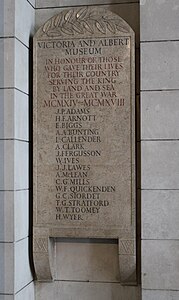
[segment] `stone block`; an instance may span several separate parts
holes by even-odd
[[[14,90],[8,89],[9,90],[3,89],[1,89],[0,92],[0,137],[1,139],[8,138],[12,138],[14,135]]]
[[[15,95],[14,101],[15,99],[14,114],[14,138],[17,139],[28,141],[29,137],[29,112],[28,108],[29,104],[29,100],[28,95],[25,94],[19,91],[15,90],[14,97]]]
[[[151,92],[142,92],[141,95],[141,139],[179,139],[179,117],[178,119],[179,111],[179,104],[178,100],[179,96],[179,91],[155,91]]]
[[[17,40],[15,40],[15,62],[14,66],[15,76],[15,87],[24,92],[27,93],[29,92],[29,52],[27,48],[21,43]]]
[[[170,191],[164,190],[166,191],[155,191],[147,190],[142,192],[142,239],[179,239],[179,217],[178,219],[179,213],[179,191],[175,190]]]
[[[34,297],[34,282],[31,283],[25,287],[19,292],[15,295],[15,300],[32,300],[36,299]]]
[[[132,3],[129,1],[130,3],[123,4],[119,4],[113,5],[112,5],[111,1],[110,3],[108,2],[109,5],[105,5],[105,8],[117,14],[127,22],[132,28],[135,31],[136,35],[136,44],[139,49],[139,4],[137,3]],[[54,15],[62,11],[64,9],[62,8],[50,8],[52,9],[45,8],[47,9],[37,9],[36,12],[36,23],[35,21],[36,26],[36,30],[42,25],[50,18]],[[100,2],[102,3],[97,2],[96,4],[104,4],[104,0]],[[84,1],[81,1],[81,4],[85,6]],[[43,5],[46,2],[42,0],[42,1]],[[65,0],[65,6],[68,6]],[[71,2],[69,1],[70,2],[69,6],[71,7]],[[74,1],[72,5],[75,5]],[[53,7],[57,6],[59,5],[55,5]],[[89,1],[86,2],[89,4]],[[59,6],[62,7],[62,4]],[[100,7],[100,6],[101,5],[97,6]],[[38,2],[37,5],[38,7]],[[91,3],[94,4],[96,3]]]
[[[72,243],[56,242],[56,253],[57,279],[60,280],[88,281],[98,281],[119,282],[119,272],[118,249],[118,244],[110,244],[88,243]]]
[[[1,1],[0,6],[1,18],[0,25],[0,37],[16,37],[21,41],[28,46],[29,46],[29,38],[31,34],[33,34],[34,25],[35,17],[34,9],[33,8],[27,0],[7,0],[5,1]]]
[[[0,139],[13,139],[28,140],[28,96],[21,92],[17,90],[13,89],[1,89],[0,92]]]
[[[0,37],[9,36],[14,36],[15,30],[14,23],[15,25],[15,13],[14,15],[15,7],[15,1],[13,0],[6,0],[4,1],[0,1]]]
[[[14,296],[12,295],[7,295],[3,294],[1,295],[0,296],[0,300],[14,300]]]
[[[141,44],[141,90],[159,90],[174,89],[178,89],[179,85],[178,81],[179,71],[179,62],[178,58],[179,46],[179,41],[171,41],[169,42],[153,42]]]
[[[73,5],[77,6],[80,5],[91,5],[108,4],[123,3],[140,2],[137,0],[102,0],[104,1],[100,0],[74,0],[73,3]],[[71,7],[72,5],[72,1],[68,0],[36,0],[36,8],[53,7],[58,7],[69,6]]]
[[[13,242],[14,238],[14,198],[14,194],[15,193],[11,192],[0,191],[0,234],[0,242]]]
[[[154,290],[142,290],[142,300],[178,300],[179,298],[179,291],[170,291]]]
[[[32,277],[29,265],[29,257],[28,238],[24,239],[23,239],[16,243],[0,243],[0,279],[1,277],[0,284],[0,293],[3,294],[12,294],[16,293],[20,290],[25,286],[26,286],[32,281]],[[25,298],[23,299],[27,299],[29,298]]]
[[[0,88],[13,88],[15,87],[20,90],[26,93],[28,93],[28,49],[20,42],[17,39],[13,38],[9,38],[5,39],[0,39],[0,64],[1,74],[5,75],[0,77]]]
[[[178,269],[179,261],[179,240],[143,240],[142,243],[142,287],[145,289],[149,289],[172,290],[178,290],[179,267]]]
[[[178,0],[169,0],[171,1],[163,0],[165,1],[153,0],[154,1],[141,0],[140,3],[141,28],[141,41],[167,40],[179,40],[179,24],[178,20],[179,10],[179,5]]]
[[[0,190],[13,190],[28,189],[28,143],[19,141],[8,140],[2,141],[4,140],[0,140]]]
[[[179,162],[179,155],[178,157],[179,149],[179,141],[142,141],[141,144],[141,185],[142,189],[179,189],[179,170],[178,166]]]
[[[35,18],[35,13],[34,9],[27,0],[16,0],[15,3],[15,36],[22,42],[29,47],[29,38],[34,34]],[[35,1],[31,1],[33,6]]]
[[[0,242],[14,242],[24,238],[28,236],[28,221],[29,223],[28,216],[29,215],[28,208],[28,191],[23,190],[21,191],[0,191],[0,220],[1,224],[0,229]]]
[[[14,289],[15,293],[16,293],[22,289],[23,287],[28,285],[33,280],[29,264],[29,251],[28,238],[23,239],[15,243],[14,256],[15,256],[14,261]]]
[[[15,74],[14,73],[14,55],[15,39],[11,38],[7,39],[0,39],[0,68],[1,72],[0,81],[0,88],[9,87],[14,87]]]
[[[14,192],[14,240],[17,241],[21,239],[23,239],[27,237],[29,233],[29,201],[28,197],[29,191],[27,190],[20,190],[22,191],[18,191]]]
[[[14,188],[14,167],[13,163],[14,157],[14,141],[6,140],[7,141],[0,140],[0,189],[1,191],[8,190],[13,190]]]
[[[28,152],[29,144],[26,142],[15,141],[14,156],[15,154],[14,165],[14,187],[16,190],[23,189],[28,189],[29,184],[28,179],[29,181],[29,171],[28,166],[29,168]]]
[[[12,294],[14,290],[14,271],[13,267],[14,265],[14,259],[13,250],[14,246],[13,243],[1,243],[0,241],[0,294]]]
[[[121,286],[116,283],[103,283],[81,282],[62,282],[56,281],[52,283],[39,283],[41,282],[36,283],[36,300],[58,300],[56,299],[71,300],[69,299],[77,300],[81,299],[86,300],[100,300],[98,299],[107,300],[140,300],[140,289],[137,287],[127,287]]]

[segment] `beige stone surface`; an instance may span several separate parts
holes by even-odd
[[[28,140],[28,96],[21,92],[15,89],[1,89],[0,92],[0,139],[14,139],[12,138],[23,140]]]
[[[179,36],[179,24],[178,19],[179,9],[178,0],[169,0],[171,1],[163,0],[158,0],[148,1],[143,0],[140,1],[141,29],[141,41],[149,41],[170,40],[168,41],[174,40],[178,40]]]
[[[179,291],[165,290],[166,291],[160,290],[154,290],[148,289],[150,290],[143,290],[142,293],[142,300],[178,300],[179,298]]]
[[[0,242],[12,242],[17,241],[24,238],[28,236],[28,228],[29,222],[28,209],[28,190],[23,190],[21,191],[0,191],[0,218],[3,222],[3,226],[0,226]]]
[[[179,64],[178,56],[179,46],[179,41],[163,41],[161,42],[151,42],[141,43],[141,90],[144,91],[159,90],[163,90],[178,89]]]
[[[141,210],[142,218],[142,239],[165,239],[169,240],[174,239],[179,239],[179,200],[178,202],[179,196],[179,190],[161,190],[159,191],[145,190],[141,192],[142,204],[142,212]]]
[[[142,92],[141,95],[141,138],[146,140],[155,139],[179,139],[179,121],[178,117],[179,111],[179,102],[178,104],[179,91],[172,90],[174,91],[162,91]]]
[[[0,189],[3,190],[14,190],[28,189],[28,143],[26,142],[21,141],[5,140],[6,141],[0,140]],[[12,176],[8,175],[11,174]]]
[[[59,299],[68,300],[136,300],[140,299],[140,289],[135,287],[128,287],[120,286],[120,284],[114,283],[102,283],[80,282],[62,282],[56,281],[52,283],[38,283],[35,288],[36,300],[48,300],[50,299],[55,300]]]
[[[9,294],[13,293],[14,289],[14,270],[12,267],[14,264],[13,244],[14,243],[0,243],[0,286],[0,294],[6,293],[4,294]]]
[[[142,189],[179,189],[179,171],[178,166],[179,162],[178,161],[179,145],[178,141],[142,141],[141,146],[141,185]]]
[[[177,290],[178,288],[179,268],[178,270],[179,260],[179,240],[143,240],[142,243],[142,286],[144,289],[163,290]]]
[[[135,282],[135,160],[134,110],[135,104],[134,91],[134,33],[127,23],[118,16],[101,8],[90,8],[84,7],[64,11],[48,20],[37,32],[34,39],[34,260],[38,279],[44,280],[52,278],[53,263],[54,241],[48,237],[66,237],[115,238],[119,240],[118,246],[120,273],[120,281]]]
[[[57,267],[56,272],[56,279],[59,280],[82,281],[112,282],[119,282],[119,274],[118,251],[118,247],[117,243],[110,244],[104,243],[106,242],[100,243],[99,241],[95,242],[84,241],[79,240],[79,242],[73,239],[73,242],[69,242],[59,241],[56,244],[57,255],[56,258],[56,263],[55,261]]]

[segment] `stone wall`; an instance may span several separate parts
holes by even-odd
[[[179,58],[178,54],[179,50],[179,23],[178,19],[179,9],[179,4],[177,0],[165,1],[154,0],[152,1],[140,0],[141,25],[141,167],[142,209],[142,286],[143,290],[142,295],[142,300],[177,300],[179,297],[179,257],[179,198],[179,164],[178,162],[179,144],[178,140],[179,136],[179,121],[178,117],[179,113],[179,81],[178,77],[179,69]]]
[[[0,300],[10,300],[14,299],[18,300],[33,299],[33,288],[32,277],[29,264],[29,244],[28,240],[29,232],[29,167],[28,150],[29,146],[28,107],[32,103],[32,99],[29,99],[29,38],[33,31],[35,16],[34,11],[35,1],[19,0],[6,0],[0,2],[0,104]]]

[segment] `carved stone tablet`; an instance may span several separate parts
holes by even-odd
[[[135,224],[135,129],[134,121],[135,109],[134,52],[134,33],[127,23],[117,15],[103,9],[84,7],[64,11],[48,20],[38,31],[34,38],[34,204],[34,263],[38,280],[48,280],[53,279],[55,269],[53,265],[55,254],[53,238],[58,237],[87,238],[116,238],[119,242],[119,262],[121,283],[131,284],[135,282],[136,269]]]

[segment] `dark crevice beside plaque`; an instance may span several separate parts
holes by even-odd
[[[95,238],[118,239],[120,282],[124,284],[135,284],[136,280],[135,183],[135,107],[134,32],[126,22],[117,15],[103,9],[95,7],[82,7],[63,11],[50,19],[38,30],[34,38],[34,146],[34,195],[33,252],[35,269],[38,280],[52,280],[55,276],[55,245],[54,238],[60,237],[73,238]]]

